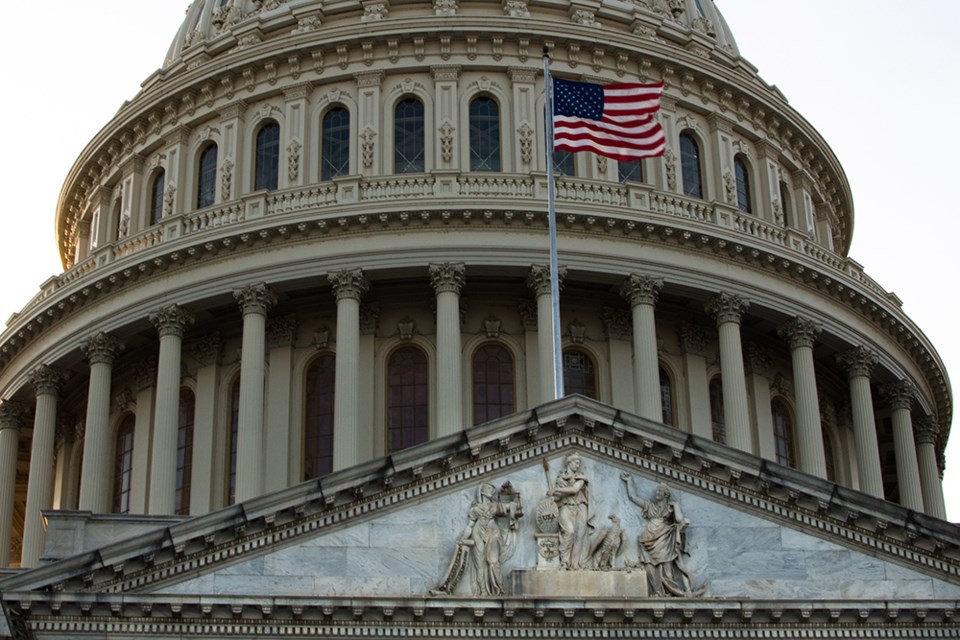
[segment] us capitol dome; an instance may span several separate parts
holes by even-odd
[[[330,637],[371,614],[382,625],[511,625],[514,613],[490,613],[480,599],[417,608],[407,600],[442,578],[459,531],[440,525],[391,543],[395,548],[429,546],[430,579],[410,576],[402,589],[355,572],[349,558],[330,572],[351,587],[313,592],[314,599],[362,593],[365,605],[264,602],[254,582],[223,597],[218,561],[235,568],[276,544],[288,551],[327,526],[373,526],[441,498],[455,526],[519,515],[484,510],[497,486],[498,505],[526,503],[516,532],[528,542],[501,570],[527,573],[502,588],[506,594],[569,597],[537,582],[553,561],[532,542],[532,482],[547,480],[548,495],[579,474],[591,482],[590,509],[618,509],[627,552],[592,565],[597,573],[624,567],[642,520],[628,500],[663,482],[684,511],[691,579],[677,624],[800,624],[811,619],[800,605],[759,605],[754,619],[697,600],[795,602],[801,593],[749,591],[783,577],[760,575],[739,582],[707,557],[709,513],[814,536],[809,549],[832,545],[920,574],[930,590],[867,591],[878,599],[920,598],[924,604],[821,604],[867,595],[811,590],[813,623],[953,627],[951,607],[931,600],[960,597],[960,539],[946,520],[941,480],[953,406],[947,371],[935,349],[890,293],[849,256],[855,208],[844,169],[821,135],[744,59],[714,0],[195,0],[159,68],[88,144],[63,182],[55,228],[64,272],[49,281],[0,334],[0,568],[0,593],[12,637],[133,637],[143,619],[159,620],[320,620]],[[659,119],[667,140],[665,155],[625,163],[589,153],[554,152],[564,398],[553,399],[543,50],[556,78],[597,83],[664,82]],[[613,605],[537,607],[516,601],[516,622],[590,627],[639,621],[648,605],[642,598],[629,615]],[[492,594],[449,576],[445,588],[467,600]],[[178,576],[203,576],[217,570],[200,599]],[[206,627],[196,634],[253,634],[248,628]],[[155,637],[194,637],[173,625]]]

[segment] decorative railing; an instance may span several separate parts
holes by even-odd
[[[623,207],[627,206],[627,188],[622,185],[605,182],[594,182],[564,178],[557,178],[555,182],[557,199],[599,205]]]
[[[464,197],[493,197],[516,198],[535,198],[535,182],[531,177],[505,176],[497,174],[481,175],[461,176],[459,182],[460,195]]]
[[[735,214],[733,218],[734,224],[734,229],[738,232],[771,243],[782,246],[786,246],[786,241],[788,234],[786,229],[766,223],[751,215],[747,215]]]
[[[435,180],[432,176],[412,176],[364,181],[360,183],[360,201],[371,201],[416,198],[426,198],[435,196],[434,190]]]
[[[295,190],[272,194],[267,198],[268,208],[268,214],[282,214],[338,204],[337,189],[334,184],[326,184],[318,187],[302,190]]]
[[[706,222],[716,223],[717,218],[714,206],[701,200],[687,198],[673,194],[659,193],[652,193],[649,200],[651,212],[680,217]]]
[[[235,202],[224,206],[205,209],[185,215],[183,229],[184,233],[194,233],[200,231],[224,226],[244,221],[244,208],[242,203]]]

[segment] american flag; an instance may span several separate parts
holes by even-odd
[[[663,84],[626,83],[603,85],[554,79],[552,83],[554,108],[554,150],[589,151],[615,159],[628,160],[661,155],[665,152],[665,137],[661,126],[653,114],[659,110]]]

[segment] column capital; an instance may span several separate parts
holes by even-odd
[[[157,369],[157,363],[153,358],[142,360],[135,365],[132,375],[134,385],[137,391],[141,391],[149,388],[154,385],[156,379]]]
[[[113,336],[104,332],[98,332],[80,344],[80,348],[91,365],[98,364],[105,364],[112,365],[115,358],[124,348],[124,344],[120,340]]]
[[[900,381],[883,385],[880,389],[881,395],[885,397],[890,403],[891,408],[896,409],[910,409],[917,392],[916,387],[909,380],[900,380]]]
[[[157,310],[149,315],[149,320],[155,327],[161,337],[172,335],[182,339],[185,332],[194,322],[194,316],[179,305],[175,304],[171,304]]]
[[[753,342],[749,342],[744,349],[745,355],[745,364],[748,372],[759,375],[767,375],[770,370],[771,361],[770,352],[765,348]]]
[[[8,400],[0,404],[0,430],[11,428],[15,430],[19,430],[22,421],[27,414],[26,408],[22,403]]]
[[[795,349],[803,347],[812,348],[821,332],[822,328],[820,324],[808,319],[798,316],[778,327],[778,334],[788,342],[791,349]]]
[[[29,378],[30,383],[34,388],[36,395],[59,395],[60,391],[65,380],[64,373],[59,369],[46,365],[41,365],[30,373]]]
[[[621,286],[620,293],[630,304],[632,307],[643,304],[650,305],[655,305],[664,283],[663,278],[656,278],[645,275],[637,274],[631,274]]]
[[[685,353],[692,354],[703,354],[709,337],[707,327],[686,322],[682,322],[679,329],[679,334],[682,347]]]
[[[632,333],[632,325],[630,315],[628,311],[620,308],[604,307],[601,312],[601,318],[608,338],[619,340],[628,340]]]
[[[858,346],[854,348],[840,353],[836,355],[836,362],[847,371],[849,379],[861,376],[869,378],[873,368],[878,362],[878,355],[862,346]]]
[[[269,319],[267,323],[267,335],[268,341],[271,347],[279,347],[292,345],[295,340],[298,326],[297,320],[295,315],[291,314],[286,316]]]
[[[739,295],[721,291],[718,295],[706,303],[704,308],[706,312],[714,317],[718,326],[727,323],[734,323],[739,325],[745,312],[750,307],[750,301]]]
[[[436,294],[447,292],[455,293],[459,295],[465,282],[465,263],[445,262],[447,263],[430,263],[429,268],[431,282]]]
[[[929,444],[934,446],[938,443],[940,432],[940,427],[934,415],[926,415],[911,423],[914,431],[914,437],[916,444]]]
[[[221,336],[219,332],[215,332],[202,336],[193,342],[192,349],[194,356],[201,366],[209,366],[217,363],[220,356],[222,345]]]
[[[380,307],[379,303],[374,302],[360,305],[360,329],[361,335],[375,335],[379,324],[380,312]]]
[[[328,280],[333,288],[335,297],[338,302],[342,300],[350,299],[359,301],[363,295],[370,289],[370,282],[361,269],[346,269],[334,272],[328,274]]]
[[[535,296],[550,295],[551,291],[550,274],[550,269],[549,265],[531,265],[527,280],[527,286],[535,292]],[[558,288],[562,290],[564,281],[567,271],[566,267],[558,267]]]
[[[238,303],[243,315],[254,313],[262,315],[266,315],[272,307],[276,305],[277,301],[277,297],[271,289],[267,287],[266,283],[262,282],[258,283],[254,283],[233,291],[234,298]]]

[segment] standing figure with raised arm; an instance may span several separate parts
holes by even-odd
[[[671,492],[668,486],[662,483],[657,485],[653,500],[649,501],[638,496],[632,491],[629,474],[623,473],[621,478],[625,485],[628,498],[641,509],[641,515],[647,522],[643,532],[638,536],[639,552],[639,562],[646,569],[651,595],[663,596],[670,595],[685,597],[700,595],[705,591],[705,586],[695,587],[693,578],[681,559],[685,552],[685,538],[684,531],[690,522],[682,515],[679,503],[671,498]]]

